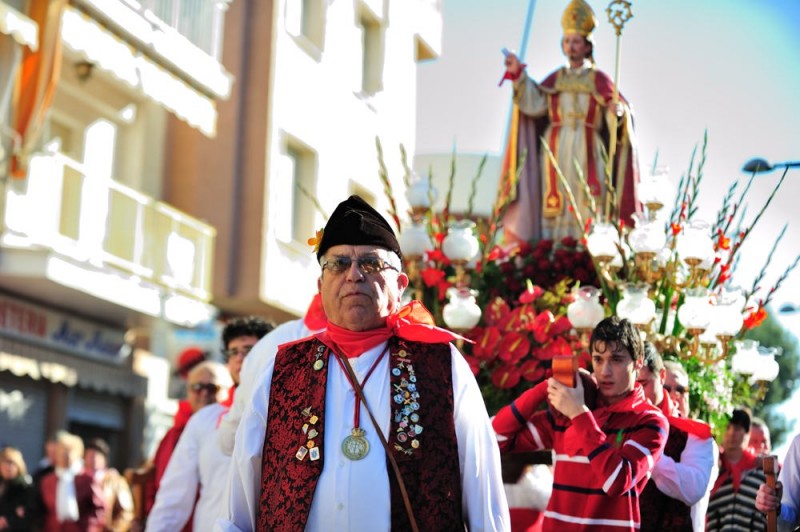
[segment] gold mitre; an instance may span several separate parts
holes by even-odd
[[[591,7],[587,4],[585,0],[572,0],[564,12],[561,22],[564,34],[576,33],[585,37],[589,36],[596,26],[596,17]]]

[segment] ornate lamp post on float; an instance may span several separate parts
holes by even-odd
[[[414,299],[422,300],[422,280],[420,274],[420,268],[423,263],[426,252],[434,247],[426,225],[425,218],[438,194],[436,190],[431,184],[429,178],[421,178],[415,175],[411,179],[410,185],[405,194],[411,209],[411,224],[399,234],[398,239],[403,254],[406,272],[414,291]]]
[[[460,220],[452,223],[442,243],[442,251],[454,266],[456,271],[455,280],[455,286],[446,290],[449,301],[443,308],[442,317],[448,327],[462,333],[475,327],[479,323],[482,312],[476,301],[477,291],[469,288],[468,265],[477,258],[480,247],[480,243],[474,233],[475,223],[470,220]]]

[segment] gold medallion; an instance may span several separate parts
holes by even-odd
[[[341,446],[343,454],[349,459],[355,461],[363,459],[369,453],[369,444],[365,436],[366,432],[358,427],[352,429],[351,435],[347,436],[343,441]]]

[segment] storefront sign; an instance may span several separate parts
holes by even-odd
[[[94,323],[88,320],[77,318],[11,297],[0,295],[0,334],[89,358],[121,363],[123,357],[124,331]]]

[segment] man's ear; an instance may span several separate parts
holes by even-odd
[[[638,371],[642,369],[644,361],[643,357],[638,359],[634,361],[634,370],[637,374],[639,372]]]
[[[409,285],[410,281],[406,273],[400,272],[397,277],[398,283],[398,289],[399,287],[401,294]]]
[[[665,383],[666,377],[666,370],[667,369],[663,368],[659,371],[659,379],[662,385]]]

